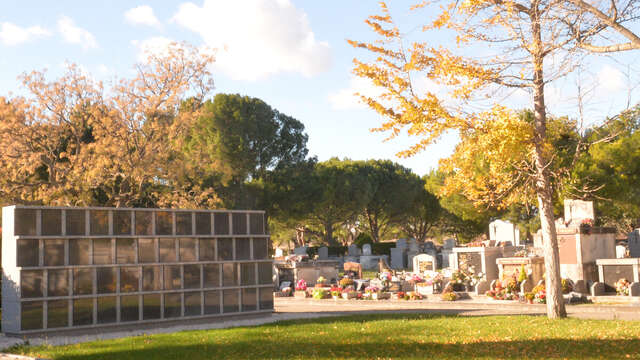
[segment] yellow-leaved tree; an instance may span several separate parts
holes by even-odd
[[[349,41],[354,47],[368,50],[369,55],[355,61],[354,74],[369,79],[384,91],[375,97],[361,95],[363,101],[386,118],[381,126],[374,130],[388,132],[394,137],[404,131],[421,139],[400,156],[412,156],[450,131],[459,133],[463,142],[444,166],[457,173],[457,181],[448,181],[451,187],[465,190],[465,194],[477,202],[504,206],[530,196],[536,196],[541,223],[547,281],[547,315],[551,318],[566,317],[562,296],[558,249],[553,212],[553,190],[550,171],[555,157],[547,135],[547,117],[544,93],[545,84],[571,74],[587,52],[609,52],[640,49],[640,39],[625,25],[639,15],[633,1],[587,2],[580,0],[472,0],[456,1],[444,0],[440,2],[420,2],[410,9],[424,16],[437,13],[421,27],[421,31],[435,42],[447,44],[439,46],[431,45],[413,31],[404,33],[395,22],[387,5],[381,1],[381,14],[369,16],[366,22],[379,37],[375,42]],[[533,121],[526,122],[515,112],[499,103],[515,91],[526,91],[532,95]],[[486,176],[471,176],[475,166],[487,171]],[[530,184],[529,191],[523,191],[522,184]],[[441,40],[452,34],[451,42]],[[527,164],[518,164],[523,158]]]
[[[149,206],[151,201],[158,206],[212,206],[217,200],[211,189],[201,189],[183,181],[193,164],[187,164],[181,157],[181,135],[191,127],[198,116],[199,107],[195,105],[189,109],[180,109],[186,97],[191,97],[191,104],[199,104],[214,86],[208,68],[214,58],[187,44],[173,43],[161,54],[149,54],[147,61],[136,66],[136,76],[130,79],[115,79],[113,85],[108,88],[74,65],[70,65],[63,76],[53,81],[47,81],[44,72],[34,71],[21,77],[29,95],[0,99],[0,196],[4,202],[63,205]]]

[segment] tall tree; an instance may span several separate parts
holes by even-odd
[[[379,129],[396,135],[407,127],[410,134],[423,137],[418,143],[401,155],[409,156],[421,150],[448,131],[468,132],[478,128],[491,128],[491,132],[504,130],[504,136],[512,136],[510,129],[522,129],[517,134],[529,133],[527,144],[531,147],[530,156],[533,166],[532,182],[537,200],[544,244],[547,297],[547,315],[551,318],[566,317],[561,290],[558,248],[553,213],[553,192],[549,167],[554,158],[547,137],[547,118],[544,92],[545,84],[568,74],[580,60],[579,51],[616,51],[640,48],[640,40],[624,25],[637,16],[637,8],[632,0],[625,2],[614,0],[593,5],[582,0],[559,2],[548,0],[476,0],[462,2],[450,1],[445,4],[437,17],[423,27],[423,31],[430,32],[448,28],[457,32],[455,40],[473,54],[473,46],[482,46],[482,56],[455,54],[451,48],[434,48],[423,42],[407,42],[403,34],[394,22],[385,3],[381,3],[382,15],[370,16],[367,22],[382,39],[374,43],[350,41],[353,46],[366,49],[375,54],[376,59],[370,63],[356,60],[354,72],[358,75],[370,79],[385,90],[379,98],[363,97],[366,103],[388,119]],[[533,95],[534,122],[529,129],[523,129],[514,112],[490,101],[486,104],[486,97],[497,89],[528,89]],[[414,80],[422,75],[441,87],[446,95],[428,91],[421,92]],[[484,110],[474,112],[468,104],[481,98],[485,101]],[[509,185],[518,175],[503,179],[504,191],[511,192]],[[412,8],[416,10],[431,6],[425,0]],[[547,60],[552,57],[563,60],[553,63]],[[617,43],[622,36],[626,43]]]
[[[362,163],[346,159],[342,160],[333,158],[327,161],[318,163],[309,181],[315,188],[314,193],[318,194],[308,219],[308,229],[310,233],[314,233],[321,236],[325,243],[332,244],[337,244],[335,237],[335,232],[339,226],[348,221],[352,222],[362,213],[372,194],[372,190]]]
[[[371,189],[371,193],[363,211],[364,227],[376,243],[386,234],[390,225],[397,224],[408,215],[418,196],[424,192],[424,185],[419,177],[411,172],[411,170],[389,160],[371,160],[359,164],[367,174],[367,180]]]
[[[410,207],[399,222],[402,229],[407,235],[421,242],[425,241],[432,230],[442,223],[443,218],[445,211],[440,205],[438,198],[426,189],[423,181],[421,181],[422,186],[419,192],[409,204]],[[389,191],[395,192],[394,189]]]
[[[199,178],[203,183],[214,184],[227,207],[255,207],[260,200],[263,182],[269,172],[304,162],[308,153],[307,145],[308,137],[304,130],[304,125],[296,119],[280,112],[259,99],[235,94],[218,94],[211,100],[207,100],[198,109],[200,115],[196,124],[186,136],[185,151],[189,160],[195,164],[193,178]]]

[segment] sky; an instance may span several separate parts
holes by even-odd
[[[406,149],[417,140],[404,135],[386,142],[384,134],[372,133],[370,129],[380,125],[381,117],[358,101],[353,92],[376,94],[375,88],[368,82],[352,76],[353,58],[365,55],[347,44],[346,39],[371,40],[375,38],[364,21],[368,15],[379,12],[376,1],[251,0],[141,1],[65,1],[31,0],[22,2],[4,1],[0,5],[0,96],[25,94],[17,76],[25,72],[46,69],[51,79],[61,74],[68,63],[76,63],[97,79],[108,81],[116,77],[133,76],[133,65],[144,58],[144,52],[160,49],[171,41],[186,41],[196,46],[207,46],[217,49],[217,59],[212,68],[216,93],[237,93],[262,99],[276,109],[301,121],[308,132],[310,154],[324,160],[334,157],[357,159],[392,159],[423,175],[438,166],[438,160],[451,154],[457,141],[455,134],[448,134],[423,152],[408,159],[400,159],[394,154]],[[585,112],[590,121],[596,122],[638,101],[637,91],[627,95],[638,79],[625,74],[640,74],[640,54],[633,53],[615,57],[601,56],[592,58],[580,74],[589,81]],[[550,111],[556,115],[576,115],[575,76],[547,86],[547,100]],[[394,15],[410,28],[417,18],[409,14],[410,1],[394,1]],[[518,93],[506,102],[515,106],[526,106],[531,100],[527,93]]]

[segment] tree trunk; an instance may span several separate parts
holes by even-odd
[[[543,53],[538,13],[534,10],[532,16],[532,32],[534,40],[534,48],[532,52],[534,64],[534,117],[535,121],[534,138],[535,149],[534,158],[536,173],[535,184],[539,208],[539,213],[541,224],[546,274],[545,285],[546,283],[547,314],[548,318],[561,318],[566,317],[566,311],[562,295],[558,247],[553,210],[553,195],[548,168],[548,160],[544,150],[546,135],[546,112],[544,95]]]

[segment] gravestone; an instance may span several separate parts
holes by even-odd
[[[328,248],[325,246],[318,249],[318,257],[320,260],[324,260],[328,259]]]
[[[282,257],[283,255],[283,250],[280,248],[276,248],[275,251],[275,257]]]
[[[427,254],[419,254],[415,256],[414,255],[413,259],[413,272],[418,274],[422,274],[426,271],[436,271],[437,264],[434,256]]]
[[[508,221],[499,220],[495,220],[489,224],[490,236],[490,240],[494,240],[497,242],[503,242],[507,243],[509,242],[513,245],[520,246],[520,238],[519,229],[515,225]]]
[[[436,249],[434,244],[433,241],[427,241],[424,243],[424,247],[425,251],[435,250]]]
[[[409,240],[409,252],[420,252],[420,250],[419,245],[418,245],[416,240],[412,238],[412,239]]]
[[[443,248],[446,249],[453,249],[456,245],[456,240],[452,238],[448,238],[450,239],[445,239],[443,243]]]
[[[297,255],[307,255],[307,251],[308,247],[306,246],[301,246],[303,247],[298,247],[294,249],[294,254]]]
[[[359,247],[357,245],[353,244],[351,244],[348,248],[348,255],[351,256],[359,256],[361,255],[361,251]]]
[[[362,250],[362,255],[368,256],[372,255],[372,253],[371,244],[364,244]]]
[[[578,227],[582,220],[588,219],[595,220],[594,213],[593,202],[580,200],[564,199],[564,221]]]
[[[406,238],[401,238],[396,241],[396,243],[395,247],[401,249],[405,249],[408,247],[407,240]]]
[[[633,232],[629,233],[628,238],[629,255],[631,258],[635,258],[640,257],[640,229],[635,229]]]
[[[394,269],[404,269],[405,267],[405,253],[404,249],[400,248],[392,248],[390,249],[391,261],[391,267]]]
[[[442,268],[449,268],[451,265],[450,259],[453,255],[453,251],[450,249],[442,249],[441,253],[442,261]]]
[[[625,258],[626,254],[626,247],[622,245],[617,245],[616,248],[616,258]]]

